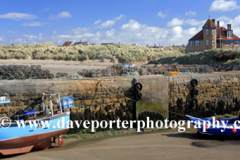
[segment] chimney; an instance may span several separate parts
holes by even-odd
[[[148,45],[147,43],[147,47],[150,47]]]
[[[154,44],[155,49],[156,48],[156,44]]]
[[[219,27],[219,21],[217,21],[217,27]]]
[[[231,30],[231,24],[227,24],[227,29],[230,30]]]
[[[215,19],[212,19],[212,20],[214,23],[215,25]]]

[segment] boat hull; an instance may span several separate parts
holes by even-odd
[[[200,125],[197,129],[199,133],[209,135],[216,135],[233,136],[240,136],[240,125],[238,124],[234,125],[234,122],[238,120],[237,118],[220,119],[217,123],[217,121],[213,121],[213,119],[202,118],[198,118],[192,117],[189,116],[189,118],[195,126],[198,122]],[[223,125],[223,121],[225,124],[227,125]],[[207,123],[207,121],[209,122],[211,123]],[[202,122],[206,121],[205,122],[205,123]],[[218,123],[220,124],[217,124]]]
[[[54,116],[43,119],[37,123],[37,127],[35,126],[26,125],[24,128],[22,128],[15,124],[10,124],[12,125],[8,128],[0,128],[0,153],[4,155],[16,154],[29,152],[33,149],[45,149],[50,147],[51,145],[51,138],[62,134],[67,132],[69,130],[67,127],[67,123],[69,120],[69,113],[64,112],[64,113],[59,114]],[[41,124],[41,121],[47,121],[51,123],[48,127],[44,126],[42,127],[38,125]],[[59,122],[60,121],[62,128],[57,127],[57,126]]]

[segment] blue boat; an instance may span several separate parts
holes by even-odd
[[[40,102],[42,103],[35,106],[31,106],[24,111],[23,112],[19,112],[11,117],[11,119],[7,117],[2,117],[1,120],[2,120],[0,130],[0,153],[4,155],[9,155],[13,154],[26,153],[32,150],[46,149],[51,147],[53,141],[58,139],[58,146],[63,145],[63,139],[62,134],[69,130],[68,125],[70,117],[70,112],[64,110],[68,108],[74,107],[73,97],[67,97],[61,98],[59,93],[54,94],[50,94],[46,95],[44,93]],[[54,110],[53,103],[52,104],[53,97],[57,97],[58,111]],[[37,109],[32,109],[32,108],[41,107]],[[6,103],[10,101],[5,100]]]
[[[213,135],[224,135],[229,136],[227,135],[234,136],[240,136],[240,118],[234,118],[216,119],[214,116],[212,119],[208,118],[197,118],[192,116],[186,115],[190,119],[192,123],[200,134]],[[239,124],[238,122],[239,120]]]

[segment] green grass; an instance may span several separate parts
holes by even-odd
[[[63,139],[79,139],[78,135],[65,135],[64,134]]]
[[[110,136],[110,134],[106,131],[104,131],[103,134],[105,136]]]
[[[117,134],[115,130],[111,130],[112,135],[116,135]]]
[[[137,104],[137,109],[138,113],[140,113],[146,111],[150,111],[159,113],[163,115],[166,115],[168,113],[167,109],[164,108],[161,103],[152,104],[148,104],[142,103],[141,104]]]
[[[89,136],[86,134],[81,134],[79,135],[81,139],[87,139]]]
[[[154,59],[153,59],[148,63],[165,64],[177,63],[182,64],[218,64],[216,63],[223,64],[229,64],[231,63],[240,64],[240,50],[219,49],[213,49],[215,50],[206,50],[200,53],[194,53],[182,55],[176,56],[163,57]],[[226,53],[233,53],[235,56],[233,60],[223,61],[219,61],[213,60],[213,57],[221,54],[221,53],[225,54]]]

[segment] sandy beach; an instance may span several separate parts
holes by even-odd
[[[125,159],[137,160],[142,159],[149,159],[153,160],[158,159],[166,159],[177,160],[182,159],[186,160],[187,159],[191,160],[194,159],[198,160],[203,159],[235,159],[240,156],[239,150],[240,140],[238,139],[232,139],[220,140],[209,137],[205,138],[201,138],[197,135],[196,130],[192,129],[187,131],[188,132],[181,133],[171,130],[166,132],[144,133],[135,134],[118,136],[113,136],[105,138],[100,138],[83,140],[69,139],[65,140],[65,145],[60,148],[56,148],[19,155],[5,157],[8,159],[19,159],[17,160],[34,159],[38,160],[47,159],[59,159],[63,160],[72,159],[110,160],[114,159],[118,160]]]

